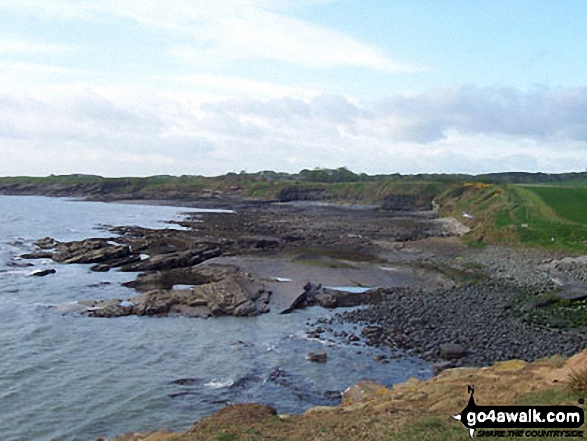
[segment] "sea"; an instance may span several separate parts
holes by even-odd
[[[274,406],[279,413],[300,413],[314,405],[337,405],[340,391],[363,379],[375,380],[389,386],[412,377],[429,378],[432,371],[431,364],[405,354],[385,364],[372,358],[386,352],[357,343],[351,345],[332,339],[323,341],[306,337],[311,324],[336,312],[317,307],[302,309],[288,315],[271,313],[251,318],[220,317],[211,319],[132,317],[106,319],[90,318],[65,312],[61,306],[87,299],[127,298],[137,294],[120,284],[134,279],[137,274],[112,271],[105,273],[92,272],[88,265],[61,265],[47,259],[27,261],[19,257],[34,250],[34,241],[46,237],[69,241],[93,237],[114,237],[107,227],[128,225],[162,229],[179,228],[173,221],[181,221],[189,212],[208,211],[182,207],[92,202],[73,199],[30,196],[0,196],[0,440],[91,440],[132,432],[145,432],[157,429],[186,430],[196,421],[231,403],[258,402]],[[308,352],[327,352],[327,363],[313,363],[306,359]],[[36,278],[30,274],[38,269],[55,269],[56,273]]]

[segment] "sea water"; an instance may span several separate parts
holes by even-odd
[[[30,261],[34,267],[22,267],[21,254],[34,250],[33,241],[48,236],[63,241],[78,240],[89,237],[115,237],[103,226],[134,225],[151,228],[170,228],[166,221],[179,221],[192,208],[88,202],[60,198],[0,196],[0,438],[4,440],[89,440],[101,436],[109,437],[127,432],[160,429],[185,430],[194,422],[229,403],[258,402],[275,406],[280,413],[302,412],[310,406],[321,404],[336,404],[336,393],[361,379],[374,379],[389,386],[413,376],[424,378],[431,376],[430,364],[408,356],[383,364],[372,360],[378,349],[307,339],[308,323],[333,313],[318,307],[300,310],[288,315],[268,314],[252,318],[221,317],[210,319],[131,317],[99,319],[61,313],[50,307],[86,299],[127,298],[137,294],[120,284],[135,278],[137,274],[117,272],[97,273],[90,271],[89,265],[60,265],[46,259]],[[305,358],[310,351],[325,351],[328,355],[327,364],[312,363]],[[41,278],[28,276],[33,270],[55,268],[56,273]]]

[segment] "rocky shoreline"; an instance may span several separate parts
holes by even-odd
[[[253,316],[269,312],[285,313],[315,304],[328,308],[368,305],[364,308],[336,315],[332,321],[360,323],[364,328],[360,335],[341,335],[351,344],[363,343],[391,348],[390,357],[400,349],[437,363],[437,371],[453,366],[480,365],[513,358],[531,360],[556,354],[571,355],[585,348],[587,342],[584,326],[550,326],[532,321],[533,312],[553,304],[573,305],[585,301],[587,289],[587,259],[555,255],[537,250],[485,245],[480,238],[473,247],[456,238],[469,230],[455,219],[437,219],[435,212],[390,211],[309,203],[250,204],[241,201],[232,212],[192,213],[174,229],[156,230],[134,227],[109,227],[113,237],[61,243],[48,238],[37,241],[37,251],[21,257],[26,259],[51,258],[58,263],[90,263],[93,271],[117,270],[140,273],[128,286],[137,290],[137,295],[126,299],[95,300],[83,299],[69,310],[93,317],[110,318],[128,315],[178,315],[203,318],[222,315]],[[329,339],[329,323],[316,323],[310,337]]]
[[[499,361],[514,359],[530,361],[557,354],[570,356],[583,350],[587,345],[587,323],[584,316],[576,313],[577,320],[550,324],[533,320],[536,314],[565,309],[572,313],[583,310],[587,293],[585,278],[587,267],[585,257],[561,257],[533,249],[517,249],[500,246],[471,247],[439,240],[423,240],[404,245],[401,249],[404,255],[395,252],[387,256],[399,262],[405,262],[407,254],[415,267],[435,268],[450,278],[452,283],[436,286],[425,286],[379,290],[381,301],[362,309],[338,314],[326,323],[317,323],[319,327],[329,329],[330,324],[353,322],[364,326],[361,337],[368,345],[388,347],[393,351],[402,350],[435,363],[435,373],[450,367],[467,366],[483,366]]]

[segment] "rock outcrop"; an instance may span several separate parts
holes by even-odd
[[[185,289],[153,289],[126,300],[85,301],[80,303],[87,307],[86,314],[92,317],[108,318],[132,315],[145,316],[161,316],[176,315],[205,318],[215,316],[229,315],[241,317],[249,317],[258,315],[269,311],[270,292],[266,291],[263,285],[246,278],[247,274],[239,274],[234,267],[217,267],[206,271],[201,280],[208,278],[208,282]]]
[[[51,258],[57,262],[67,264],[93,264],[105,262],[111,260],[120,259],[129,256],[131,252],[130,248],[125,245],[117,245],[105,239],[92,239],[94,238],[80,241],[58,243],[56,246],[56,251]]]
[[[375,303],[381,300],[381,291],[377,289],[372,289],[362,292],[356,292],[352,290],[346,291],[343,289],[331,289],[324,287],[320,284],[309,283],[304,287],[304,291],[294,300],[290,306],[281,312],[281,314],[287,314],[292,312],[296,309],[317,305],[330,309],[341,307],[349,307]]]
[[[301,201],[319,201],[323,200],[332,199],[332,195],[327,192],[325,188],[315,187],[286,187],[281,190],[277,197],[280,202]]]

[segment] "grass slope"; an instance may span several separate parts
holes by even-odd
[[[587,251],[585,244],[587,240],[587,186],[572,186],[553,185],[543,186],[531,186],[514,184],[504,185],[473,183],[464,183],[459,186],[450,189],[438,198],[444,213],[453,216],[468,223],[472,230],[468,238],[480,241],[516,244],[522,244],[547,248],[571,250],[582,252]]]

